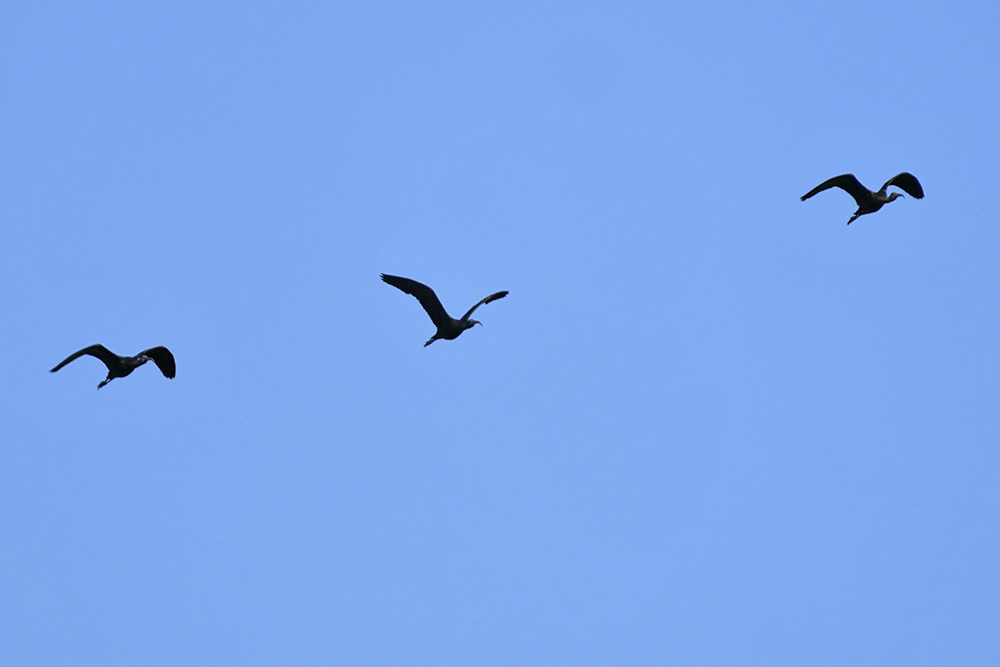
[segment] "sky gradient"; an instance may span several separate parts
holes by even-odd
[[[1000,665],[1000,379],[996,190],[999,173],[998,5],[706,3],[93,2],[82,4],[13,1],[0,7],[0,290],[7,352],[0,364],[0,660],[8,665]],[[415,299],[379,281],[382,272],[428,283],[454,317],[496,290],[511,294],[475,312],[484,325],[423,349],[435,328]],[[872,190],[902,170],[920,178],[926,199],[902,198],[846,227],[856,204],[839,189],[798,201],[824,179],[850,171]],[[92,357],[46,372],[71,352],[96,342],[124,356],[163,344],[177,357],[177,379],[167,380],[150,364],[98,391],[106,369]]]

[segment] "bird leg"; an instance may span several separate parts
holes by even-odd
[[[99,384],[97,388],[99,389],[106,385],[113,379],[112,377],[108,377],[103,381]]]

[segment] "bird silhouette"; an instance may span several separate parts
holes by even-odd
[[[831,178],[816,187],[800,198],[803,201],[825,190],[835,187],[841,188],[853,197],[858,205],[858,209],[848,221],[848,225],[862,215],[876,212],[886,204],[902,196],[900,193],[894,192],[887,195],[886,191],[889,186],[898,187],[916,199],[922,199],[924,195],[923,190],[918,180],[911,174],[907,172],[902,172],[886,182],[878,192],[874,192],[863,186],[853,174],[845,174]]]
[[[381,279],[385,282],[416,298],[427,313],[437,328],[436,333],[424,345],[425,347],[439,339],[451,340],[457,338],[465,330],[471,328],[476,324],[482,325],[480,321],[469,319],[478,307],[504,297],[510,292],[502,291],[490,295],[480,301],[465,313],[461,319],[457,320],[451,317],[446,311],[433,290],[429,287],[421,283],[407,278],[382,274]]]
[[[95,344],[75,352],[49,371],[53,373],[84,354],[99,358],[108,368],[107,378],[98,385],[98,390],[114,379],[127,376],[140,366],[151,360],[155,363],[165,377],[171,379],[175,377],[176,368],[174,356],[166,347],[160,346],[148,349],[133,357],[126,357],[120,356],[110,351],[102,345]]]

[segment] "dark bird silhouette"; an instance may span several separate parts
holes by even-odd
[[[53,373],[79,357],[85,355],[90,355],[99,359],[108,367],[108,377],[98,385],[98,390],[114,379],[127,376],[140,366],[151,360],[155,363],[165,377],[171,379],[175,377],[176,368],[174,356],[166,347],[160,346],[148,349],[133,357],[124,357],[113,353],[102,345],[97,344],[78,350],[49,371]]]
[[[916,177],[907,172],[902,172],[886,182],[878,192],[872,192],[862,185],[853,174],[845,174],[831,178],[816,187],[801,197],[801,202],[829,188],[838,187],[844,190],[854,198],[858,206],[858,211],[849,219],[848,225],[860,216],[878,211],[884,205],[904,195],[896,192],[887,195],[886,191],[889,186],[898,187],[916,199],[922,199],[924,195],[923,190]]]
[[[382,274],[381,279],[385,282],[416,298],[438,328],[433,337],[424,344],[425,347],[439,339],[451,340],[457,338],[465,330],[471,328],[476,324],[482,325],[480,321],[469,319],[474,311],[481,306],[506,296],[509,291],[501,291],[484,298],[475,305],[458,320],[451,317],[445,310],[435,293],[430,287],[410,279],[386,274]]]

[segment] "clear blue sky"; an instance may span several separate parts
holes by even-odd
[[[1000,11],[995,3],[818,3],[508,2],[13,2],[0,5],[0,285],[5,353],[0,364],[0,663],[7,665],[500,665],[929,665],[1000,665],[1000,292],[998,202]],[[476,312],[484,326],[424,348],[434,328],[415,300],[378,280],[383,271],[431,284],[454,316],[498,289],[511,295]],[[903,198],[847,227],[855,203],[841,190],[798,201],[825,178],[850,171],[872,189],[905,169],[922,180],[926,199]],[[97,391],[106,369],[90,357],[48,374],[69,353],[98,341],[122,355],[165,344],[177,357],[177,379],[168,382],[150,365]]]

